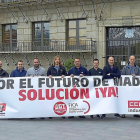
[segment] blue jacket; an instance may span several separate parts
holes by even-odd
[[[57,73],[57,71],[54,67],[53,65],[49,67],[47,72],[47,76],[51,75],[54,76],[60,76],[64,75],[67,76],[67,73],[65,67],[61,66],[59,68]]]
[[[10,77],[25,77],[27,71],[23,68],[21,72],[20,71],[17,66],[16,68],[13,72],[12,70]]]
[[[103,79],[113,79],[115,77],[120,78],[121,77],[121,73],[118,67],[118,66],[113,65],[113,69],[111,69],[110,65],[106,65],[108,66],[104,66],[103,73]],[[109,74],[110,72],[110,76],[106,74]]]
[[[86,68],[82,66],[79,67],[81,68],[76,68],[75,66],[73,67],[69,70],[68,75],[75,74],[73,75],[80,76],[78,75],[83,74],[84,76],[88,76],[89,74]]]

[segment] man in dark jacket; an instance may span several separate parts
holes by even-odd
[[[118,67],[119,66],[114,65],[114,57],[110,56],[108,59],[108,65],[104,66],[103,73],[103,79],[109,79],[120,78],[121,77],[121,73]],[[106,115],[107,114],[103,114],[101,117],[101,119],[104,119]],[[122,117],[118,114],[113,115],[118,118]]]
[[[53,65],[48,68],[47,75],[48,76],[51,78],[53,77],[51,76],[62,76],[63,77],[67,75],[67,73],[65,67],[62,66],[61,58],[59,56],[55,56],[53,61]]]
[[[99,68],[99,60],[98,59],[94,59],[93,62],[93,69],[92,67],[89,71],[89,75],[95,76],[93,75],[102,76],[103,72],[103,70]]]
[[[23,62],[24,61],[20,60],[17,62],[17,66],[15,70],[11,72],[10,78],[11,77],[25,77],[27,71],[24,69]]]
[[[82,66],[81,65],[80,59],[78,58],[77,57],[74,61],[74,67],[73,67],[69,70],[68,75],[71,75],[69,76],[74,77],[74,75],[77,76],[83,77],[84,76],[88,76],[89,74],[86,68]]]
[[[120,78],[121,77],[121,73],[117,65],[116,67],[114,64],[114,58],[113,57],[109,57],[108,60],[108,65],[105,66],[103,70],[103,79],[109,79]]]
[[[80,59],[78,58],[77,57],[74,61],[74,67],[73,67],[69,70],[68,75],[72,77],[77,76],[83,77],[84,76],[88,76],[89,74],[86,68],[82,66],[81,65]],[[79,116],[79,118],[85,118],[85,116]],[[67,117],[70,118],[74,118],[74,116],[69,116],[71,117]]]
[[[2,61],[0,61],[0,78],[9,77],[9,75],[6,71],[2,69]]]
[[[63,79],[63,77],[68,75],[67,74],[65,67],[62,66],[61,58],[59,56],[55,56],[53,61],[53,65],[49,67],[47,73],[47,77],[48,75],[50,79],[51,78],[54,76],[61,76]],[[49,117],[49,119],[52,119],[52,117]],[[66,117],[62,117],[63,119]]]
[[[94,75],[98,76],[102,76],[103,70],[99,68],[99,60],[98,59],[94,59],[93,62],[93,69],[92,67],[89,71],[89,75],[92,76],[96,76]],[[100,118],[100,116],[98,115],[95,117]],[[92,118],[93,118],[93,115],[89,116]]]
[[[127,63],[127,65],[123,67],[122,73],[120,74],[125,75],[130,75],[135,76],[140,75],[140,68],[135,64],[135,60],[136,60],[134,55],[131,55],[129,58],[129,63]],[[140,117],[140,115],[134,115],[134,117]],[[125,114],[124,115],[123,113],[122,118],[125,118]]]

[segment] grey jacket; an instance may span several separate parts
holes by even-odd
[[[45,69],[39,66],[38,70],[35,70],[34,67],[32,67],[27,70],[26,77],[29,76],[33,75],[34,76],[39,76],[37,75],[46,76],[46,72]]]
[[[131,75],[131,70],[129,66],[129,62],[127,65],[123,67],[123,69],[121,75]],[[134,65],[134,74],[136,75],[140,75],[140,68],[136,65]]]

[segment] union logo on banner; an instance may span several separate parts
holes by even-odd
[[[5,116],[6,107],[6,103],[0,103],[0,116]]]
[[[54,111],[57,115],[64,115],[66,113],[67,109],[67,107],[65,103],[63,102],[58,102],[54,105],[53,109]]]
[[[132,100],[134,101],[130,100],[132,101],[128,101],[128,112],[140,112],[140,101]]]

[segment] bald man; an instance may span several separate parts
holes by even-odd
[[[118,67],[119,66],[114,65],[114,57],[110,56],[108,59],[108,65],[104,66],[103,73],[103,79],[109,79],[120,78],[121,77],[121,73]],[[115,117],[119,118],[122,117],[118,114],[114,114]],[[101,117],[101,119],[104,119],[106,115],[107,114],[103,114]]]
[[[140,75],[140,69],[135,63],[136,60],[134,55],[131,55],[129,58],[129,63],[127,63],[127,65],[123,67],[122,73],[120,74],[125,75],[132,75],[133,76]]]
[[[134,55],[132,55],[129,57],[129,61],[126,66],[124,66],[121,74],[124,75],[132,75],[133,76],[140,75],[140,69],[135,63],[136,59]],[[127,116],[124,114],[123,113],[122,118],[125,118]],[[134,117],[140,117],[140,115],[134,115]]]
[[[121,77],[121,73],[117,65],[116,67],[114,64],[114,56],[113,58],[112,56],[108,58],[108,65],[105,66],[103,70],[103,79],[109,79],[120,78]]]
[[[0,61],[0,78],[9,77],[9,75],[6,71],[2,69],[2,61]]]
[[[27,70],[26,77],[30,77],[29,76],[31,77],[42,76],[47,76],[46,71],[45,69],[40,66],[40,62],[38,58],[34,58],[33,63],[33,67],[32,67]]]

